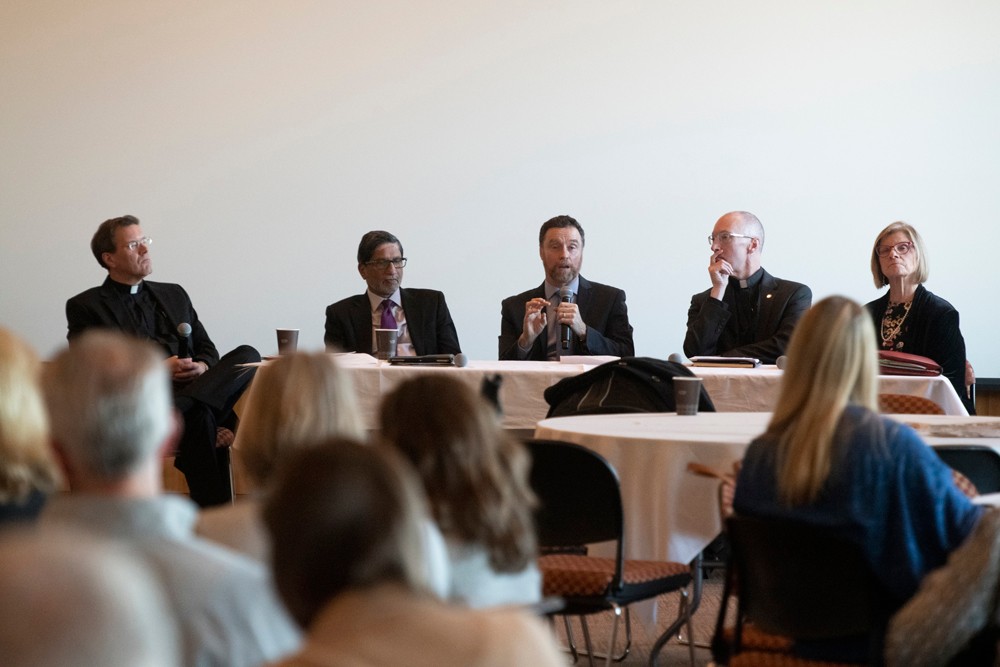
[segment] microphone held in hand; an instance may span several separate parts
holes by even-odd
[[[177,325],[177,332],[179,336],[178,358],[191,358],[191,339],[192,328],[189,323],[183,322]]]
[[[562,350],[567,351],[570,349],[571,338],[572,334],[571,329],[567,324],[561,324],[561,344]],[[561,302],[566,303],[572,302],[573,295],[570,289],[564,286],[559,291]]]

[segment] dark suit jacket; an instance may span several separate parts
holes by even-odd
[[[457,354],[461,351],[456,329],[442,292],[427,289],[400,288],[401,306],[405,314],[407,328],[415,353],[419,355],[432,354]],[[367,293],[346,298],[327,307],[324,340],[327,347],[349,352],[372,353],[372,314],[370,302]]]
[[[191,325],[191,358],[195,361],[202,361],[212,368],[219,360],[219,353],[199,319],[190,299],[181,285],[144,280],[143,289],[148,290],[157,305],[156,337],[168,356],[177,355],[180,342],[176,329],[177,324],[185,322]],[[71,340],[88,329],[95,328],[111,329],[146,338],[145,334],[138,330],[120,295],[116,292],[109,277],[101,286],[89,289],[69,299],[66,305],[68,328],[67,338]]]
[[[688,357],[702,355],[739,356],[759,358],[762,363],[773,364],[778,357],[784,354],[796,323],[811,305],[811,290],[803,284],[776,278],[761,269],[763,273],[760,284],[760,298],[756,341],[751,344],[739,346],[735,322],[731,316],[735,305],[734,289],[727,289],[722,301],[710,297],[710,289],[693,296],[688,314],[684,351]]]
[[[578,293],[576,299],[581,316],[587,326],[586,340],[577,338],[575,344],[577,354],[592,355],[634,356],[633,329],[628,320],[625,291],[614,287],[591,282],[580,276]],[[546,298],[544,283],[538,287],[503,300],[501,310],[501,332],[499,338],[499,360],[518,360],[517,340],[522,333],[526,302],[535,297]],[[536,338],[527,359],[543,361],[547,359],[547,337],[544,332]]]
[[[917,289],[901,334],[896,340],[904,345],[895,349],[904,352],[929,357],[941,365],[943,375],[948,377],[970,414],[975,414],[974,402],[966,396],[965,377],[966,347],[959,325],[959,313],[949,302],[935,295],[920,284]],[[881,323],[888,306],[889,294],[887,291],[882,297],[865,305],[874,320],[877,339],[881,346]]]

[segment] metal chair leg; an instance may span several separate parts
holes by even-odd
[[[630,611],[628,607],[616,607],[609,610],[615,615],[613,630],[614,634],[608,653],[595,652],[589,645],[585,650],[578,650],[572,639],[572,631],[568,616],[563,617],[566,624],[567,636],[570,651],[576,663],[578,656],[587,655],[597,659],[607,659],[610,655],[613,662],[622,662],[630,653],[632,637]],[[613,653],[614,645],[617,640],[617,627],[618,619],[623,613],[625,621],[625,644],[621,653],[616,657]],[[584,632],[586,640],[589,635],[589,627],[585,616],[579,616],[581,627]]]
[[[700,604],[702,592],[702,579],[701,575],[702,557],[700,553],[691,564],[692,580],[692,591],[689,604],[684,607],[679,608],[678,617],[656,641],[651,649],[648,663],[649,667],[656,667],[657,659],[660,652],[669,639],[684,625],[688,625],[689,637],[693,638],[691,634],[691,618],[697,610]],[[692,667],[694,663],[693,644],[689,649]],[[685,595],[686,589],[682,594],[682,600]]]
[[[594,653],[589,631],[589,627],[585,616],[580,617],[582,631],[584,638],[587,651],[587,655],[590,667],[594,667]]]
[[[579,655],[574,640],[569,616],[563,616],[563,618],[567,636],[567,640],[574,665],[578,661]]]
[[[618,626],[622,613],[622,608],[616,604],[612,604],[612,610],[614,615],[611,635],[605,659],[605,667],[610,667],[613,657],[615,643],[617,638]],[[626,652],[622,657],[627,654],[628,648],[626,648]]]

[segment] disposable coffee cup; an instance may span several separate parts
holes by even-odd
[[[294,353],[297,349],[297,344],[299,333],[299,329],[285,329],[279,328],[275,330],[277,334],[278,351],[280,355],[284,355]]]
[[[698,407],[701,391],[702,379],[698,377],[674,377],[673,381],[676,412],[679,415],[696,415],[698,411]]]
[[[397,342],[398,330],[394,329],[376,329],[376,342],[377,358],[381,360],[386,360],[395,355]]]

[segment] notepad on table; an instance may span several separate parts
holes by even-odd
[[[749,357],[702,356],[695,356],[690,358],[693,366],[710,367],[757,368],[760,364],[760,359]]]

